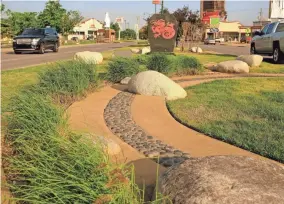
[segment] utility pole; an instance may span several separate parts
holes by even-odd
[[[161,14],[163,14],[164,8],[164,2],[165,1],[161,0]]]
[[[139,30],[140,20],[140,16],[137,16],[137,26],[136,30],[137,28],[136,33],[136,40],[139,41]]]
[[[259,14],[259,18],[258,16],[259,21],[262,21],[263,17],[262,18],[263,12],[261,7]]]
[[[126,20],[124,20],[124,27],[125,29],[123,30],[126,30]]]

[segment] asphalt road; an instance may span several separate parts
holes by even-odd
[[[91,51],[100,52],[110,50],[117,48],[124,47],[135,43],[131,42],[127,42],[125,43],[108,43],[102,44],[86,45],[82,45],[70,47],[62,47],[60,48],[58,53],[53,53],[52,51],[48,51],[44,54],[30,53],[14,54],[13,50],[11,49],[6,49],[2,50],[1,55],[1,70],[6,70],[19,68],[51,62],[61,60],[69,59],[73,58],[73,57],[76,52],[85,51]]]
[[[200,45],[201,48],[206,51],[211,51],[223,54],[234,55],[236,56],[250,54],[250,48],[251,47],[242,45],[238,46],[234,45],[235,46],[227,45],[221,45],[217,44],[215,45]]]

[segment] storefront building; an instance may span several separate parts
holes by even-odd
[[[210,29],[210,27],[209,26],[206,30],[205,38],[214,38],[212,39],[221,38],[225,38],[223,39],[227,42],[228,41],[238,42],[242,39],[241,38],[246,36],[248,37],[251,36],[251,26],[243,26],[240,22],[236,21],[230,22],[224,22],[220,21],[218,25],[214,28],[216,29]]]
[[[93,36],[91,37],[96,38],[97,36],[97,32],[98,30],[103,28],[103,24],[99,22],[99,21],[94,18],[88,18],[90,19],[86,19],[80,22],[77,26],[73,28],[73,33],[68,36],[69,41],[72,37],[77,37],[80,39],[87,39],[88,36]]]

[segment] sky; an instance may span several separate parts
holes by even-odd
[[[139,27],[143,26],[146,22],[142,19],[147,17],[155,12],[155,8],[151,1],[89,1],[70,1],[60,0],[60,2],[65,9],[70,10],[76,10],[80,11],[82,16],[86,18],[95,18],[101,21],[104,21],[105,12],[109,12],[109,15],[112,21],[114,21],[116,17],[123,17],[129,24],[129,28],[134,28],[134,24],[137,23],[137,18],[139,15],[140,19]],[[241,1],[226,1],[226,10],[228,14],[228,21],[238,21],[245,25],[252,25],[253,21],[257,20],[261,8],[262,9],[264,18],[268,17],[269,0],[255,1]],[[6,8],[13,11],[26,12],[38,12],[42,11],[45,5],[46,1],[22,1],[2,0],[2,3],[5,4]],[[168,8],[171,12],[178,8],[182,8],[184,5],[189,6],[190,9],[195,10],[200,10],[200,1],[176,1],[164,0],[164,7]],[[160,10],[160,5],[157,5],[157,10]]]

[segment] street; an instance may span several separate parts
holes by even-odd
[[[25,67],[44,63],[52,62],[60,60],[64,60],[73,58],[73,57],[76,52],[85,51],[89,51],[100,52],[114,49],[127,46],[133,44],[133,42],[127,42],[123,43],[111,43],[99,44],[87,45],[68,47],[62,47],[60,48],[58,53],[55,53],[51,51],[48,51],[44,54],[31,53],[15,54],[14,53],[12,49],[6,50],[2,50],[1,55],[1,70],[6,70]]]
[[[205,51],[211,51],[216,52],[222,54],[234,55],[238,56],[241,55],[245,55],[250,54],[250,46],[242,45],[236,46],[235,44],[234,46],[230,45],[221,45],[217,44],[215,45],[200,45],[201,48]]]

